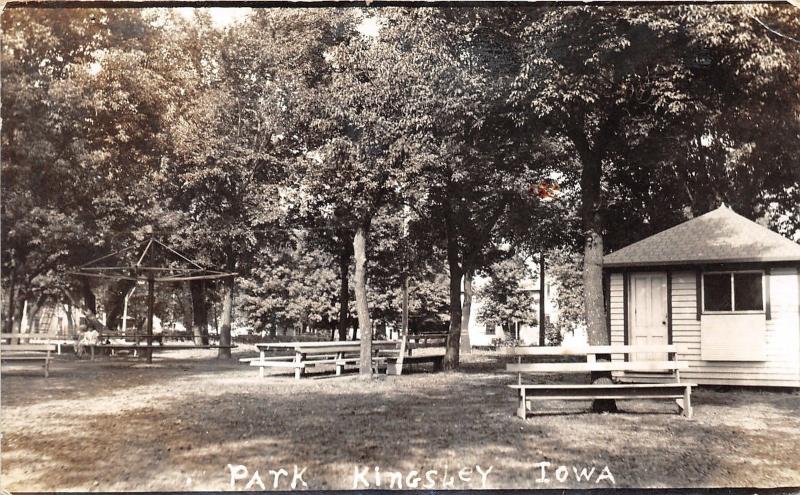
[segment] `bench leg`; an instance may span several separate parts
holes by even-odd
[[[299,380],[303,375],[304,373],[304,367],[301,367],[297,366],[299,367],[295,367],[295,379]],[[304,360],[305,356],[299,353],[297,353],[295,357],[294,364],[298,365]]]
[[[434,361],[433,365],[433,369],[436,373],[437,372],[443,371],[443,358]]]
[[[262,365],[262,366],[259,367],[259,377],[264,379],[265,375],[265,368],[263,364],[265,360],[265,351],[261,350],[263,351],[260,351],[260,361]]]
[[[336,366],[335,371],[336,376],[340,376],[343,372],[344,366],[343,364],[338,364],[337,362]]]
[[[44,366],[44,377],[47,378],[49,377],[49,371],[50,355],[50,351],[48,350],[46,354],[46,358]]]
[[[517,416],[522,419],[526,419],[526,398],[525,389],[519,389],[520,391],[519,400],[519,404],[517,410]]]
[[[683,412],[684,416],[690,419],[692,418],[692,414],[691,397],[690,399],[691,391],[691,387],[687,386],[684,391],[683,408]]]

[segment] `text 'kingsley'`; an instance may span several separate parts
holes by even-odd
[[[445,465],[442,469],[425,469],[404,471],[384,470],[377,466],[372,467],[366,466],[354,466],[352,489],[371,488],[398,489],[418,489],[486,488],[487,484],[487,479],[493,468],[492,466],[482,467],[478,465],[465,467],[449,467]]]

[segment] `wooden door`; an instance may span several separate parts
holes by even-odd
[[[630,313],[629,344],[634,345],[668,345],[667,277],[665,273],[654,272],[652,273],[633,273],[630,278]],[[666,361],[668,357],[666,353],[638,353],[630,355],[633,361],[650,360]]]

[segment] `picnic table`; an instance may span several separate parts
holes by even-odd
[[[690,398],[693,384],[680,381],[680,370],[687,368],[687,363],[677,360],[677,345],[605,345],[601,346],[561,347],[518,347],[506,349],[505,354],[516,357],[518,362],[506,364],[507,371],[518,372],[518,384],[508,386],[518,391],[520,397],[516,415],[524,419],[532,400],[549,400],[553,399],[572,400],[616,399],[674,399],[684,415],[690,418],[692,414]],[[591,384],[522,384],[522,373],[577,373],[602,375]],[[635,372],[647,374],[652,378],[644,383],[612,383],[613,372]],[[576,356],[586,361],[572,362],[550,362],[522,363],[523,357],[557,357]],[[651,379],[670,378],[669,383],[653,383]],[[606,360],[614,355],[618,359]]]
[[[225,348],[236,348],[237,346],[232,344],[227,346],[219,345],[205,345],[183,344],[142,344],[130,342],[116,343],[105,343],[99,342],[95,344],[84,344],[90,349],[90,359],[93,360],[95,359],[96,350],[103,349],[108,349],[112,355],[117,351],[123,350],[132,351],[135,358],[139,351],[147,352],[177,350],[192,350],[199,349],[203,350]]]
[[[264,369],[268,367],[289,368],[294,370],[296,379],[300,379],[304,374],[306,368],[321,364],[335,364],[337,375],[342,373],[346,364],[358,364],[360,351],[360,341],[311,341],[307,342],[266,342],[254,344],[259,351],[259,358],[248,360],[251,366],[260,367],[260,376],[264,378]],[[383,350],[396,348],[397,341],[372,341],[372,348],[374,353]],[[271,352],[282,352],[285,354],[274,356],[266,356]]]

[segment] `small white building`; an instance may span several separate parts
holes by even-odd
[[[688,362],[689,369],[680,375],[695,383],[800,387],[800,245],[742,216],[724,206],[635,243],[604,257],[609,313],[610,340],[612,344],[675,344],[679,347],[678,359]],[[644,355],[631,358],[664,360],[664,356]]]
[[[506,335],[501,325],[487,325],[477,319],[483,304],[477,294],[472,301],[469,324],[469,339],[471,347],[488,347],[493,345],[493,341],[511,338],[517,338],[524,342],[524,345],[539,345],[540,323],[536,325],[531,325],[515,323],[510,335]],[[540,296],[539,283],[538,279],[526,279],[521,281],[519,290],[530,292],[533,296],[534,311],[538,314]],[[552,322],[556,320],[556,309],[552,303],[550,295],[551,291],[550,284],[545,284],[545,312],[548,319]],[[476,276],[473,283],[476,290],[489,282],[489,278]]]

